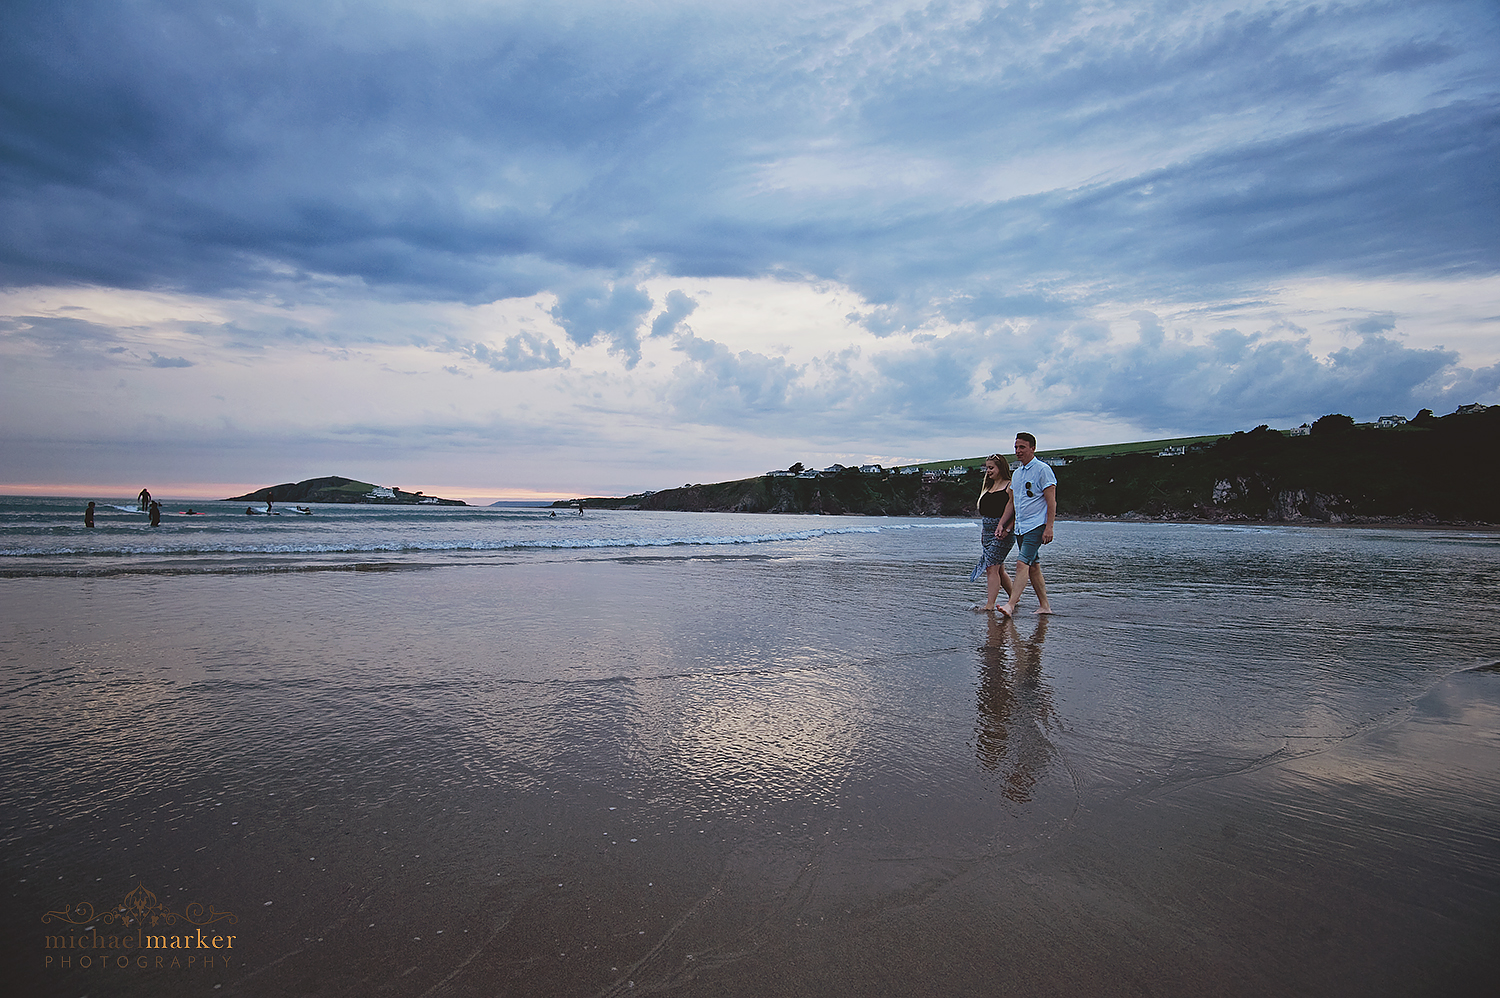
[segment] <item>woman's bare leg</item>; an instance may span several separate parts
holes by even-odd
[[[1003,569],[996,565],[991,565],[986,569],[987,592],[987,599],[983,609],[988,611],[996,609],[996,600],[1000,591]]]

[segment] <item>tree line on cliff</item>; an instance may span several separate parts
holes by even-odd
[[[1358,523],[1500,523],[1500,406],[1481,411],[1436,417],[1426,410],[1404,426],[1390,429],[1358,425],[1339,413],[1318,419],[1307,436],[1290,436],[1262,426],[1189,448],[1186,454],[1166,457],[1139,453],[1074,460],[1057,468],[1059,516],[1074,518],[1097,517],[1181,520]],[[915,516],[972,516],[979,487],[978,469],[958,478],[849,471],[811,479],[763,476],[731,482],[688,486],[620,500],[583,499],[584,505],[664,510]]]

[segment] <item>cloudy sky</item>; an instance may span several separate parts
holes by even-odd
[[[791,464],[931,461],[1004,449],[1019,428],[1056,447],[1297,424],[1332,411],[1363,419],[1500,400],[1500,11],[1494,0],[957,2],[354,0],[8,0],[0,61],[0,490],[208,495],[331,473],[453,497],[609,494],[736,478]]]

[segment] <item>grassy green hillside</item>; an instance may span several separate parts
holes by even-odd
[[[1220,434],[1090,446],[1039,450],[1038,456],[1049,461],[1062,458],[1071,463],[1078,460],[1140,453],[1154,455],[1166,448],[1173,447],[1206,446],[1224,438],[1226,434]],[[943,461],[927,462],[916,466],[924,470],[942,470],[956,466],[981,468],[988,455]]]

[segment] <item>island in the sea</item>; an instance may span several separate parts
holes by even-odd
[[[277,503],[356,503],[367,504],[467,506],[464,501],[423,495],[423,492],[405,492],[398,488],[375,485],[337,476],[329,476],[265,487],[240,496],[230,497],[224,501],[263,503],[270,501]]]

